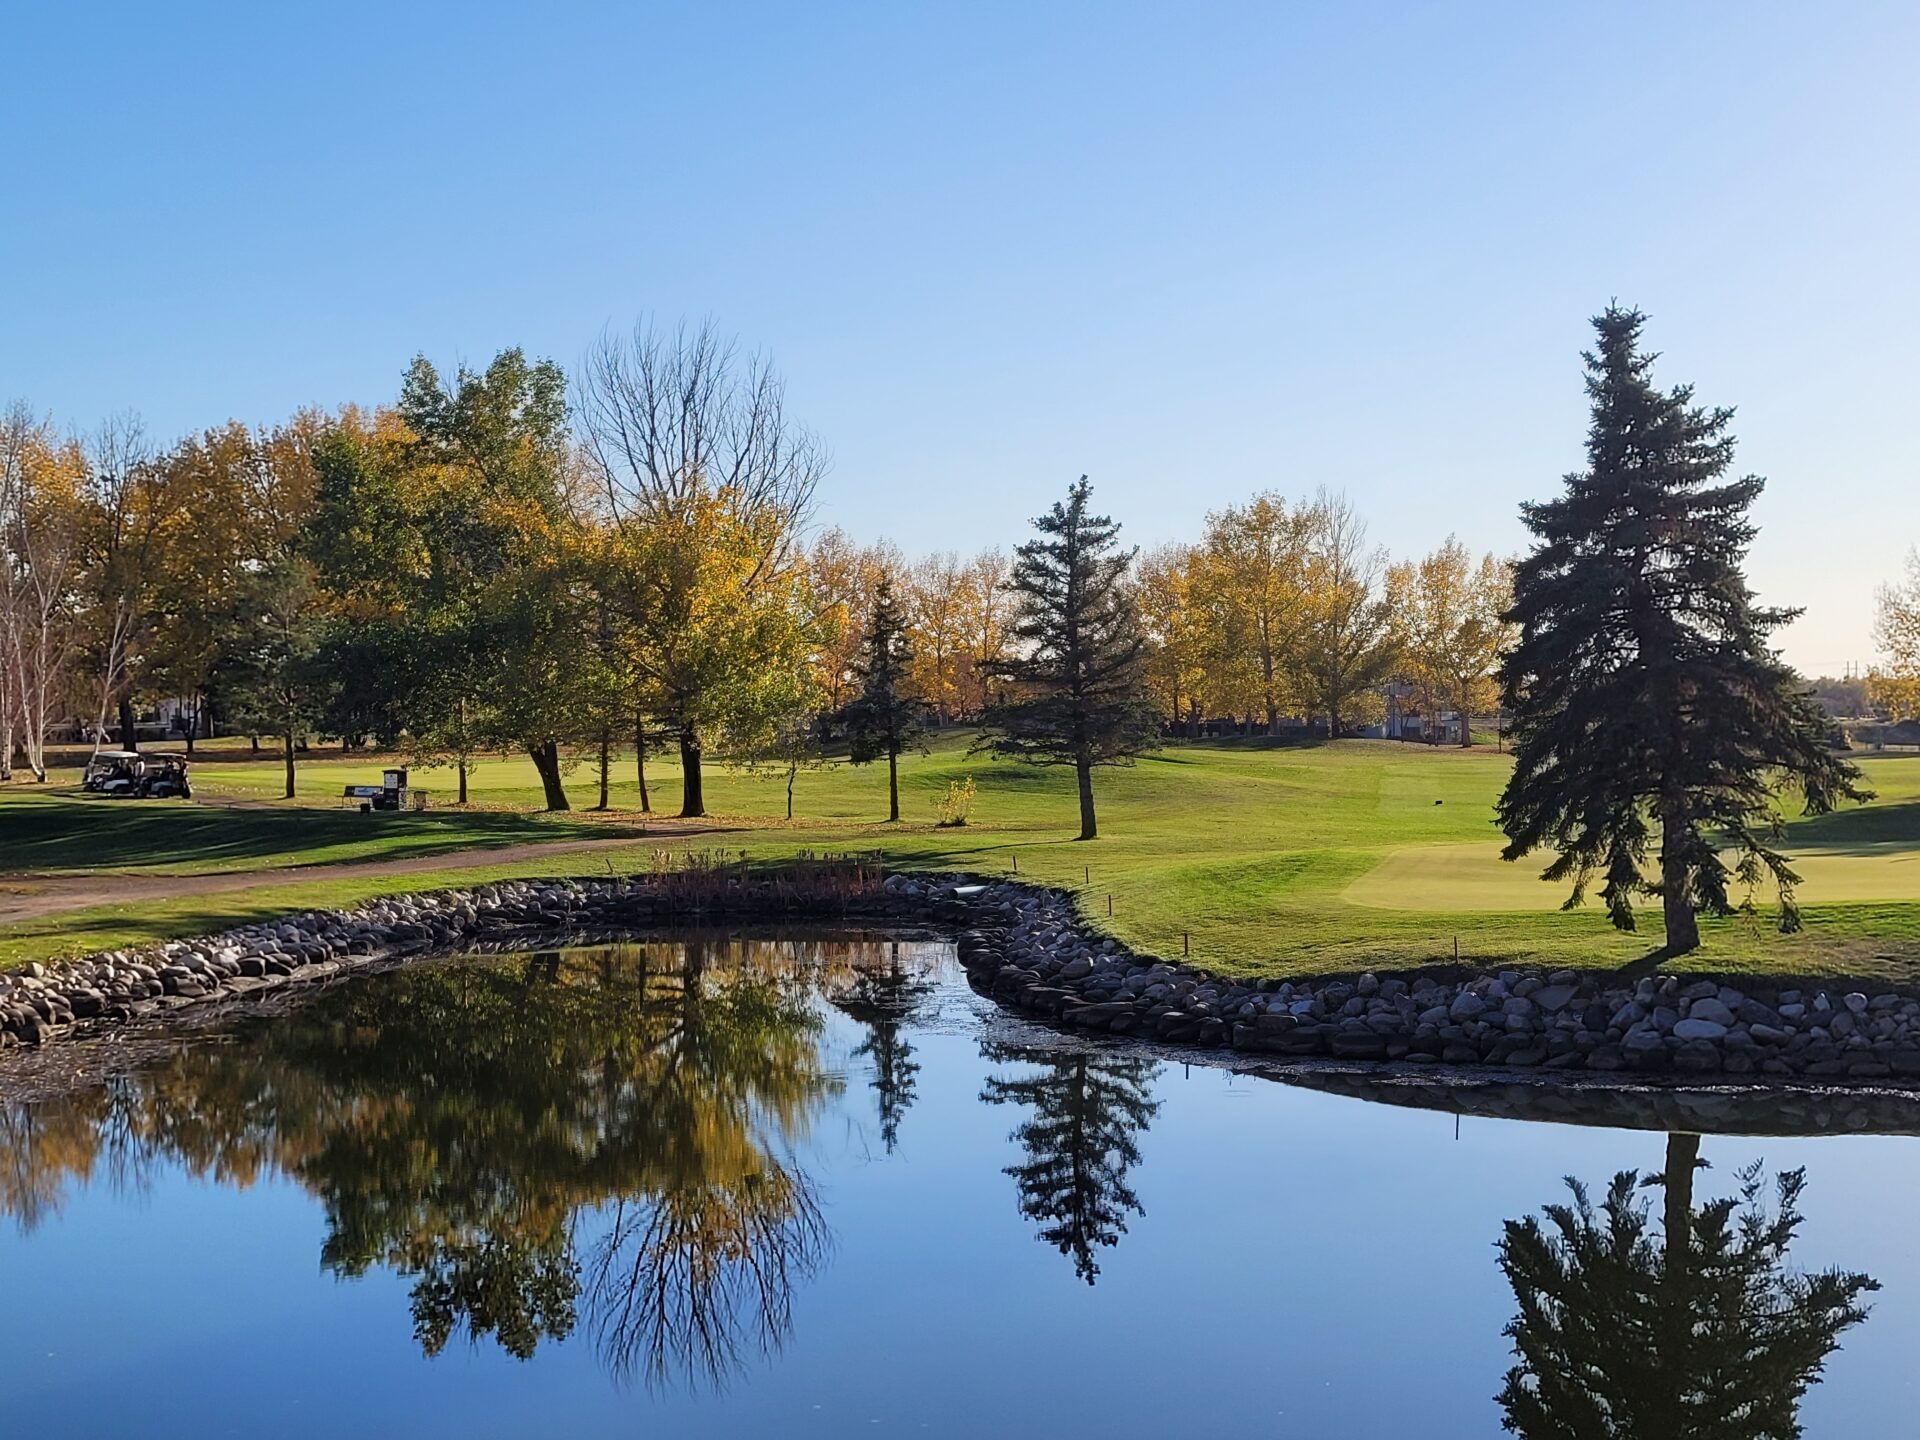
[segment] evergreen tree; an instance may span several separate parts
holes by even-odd
[[[1783,782],[1798,786],[1808,814],[1825,813],[1842,799],[1865,799],[1856,770],[1828,749],[1828,727],[1804,686],[1768,645],[1769,635],[1799,612],[1756,605],[1740,568],[1755,531],[1746,514],[1765,484],[1759,476],[1724,479],[1733,457],[1732,410],[1695,407],[1689,385],[1663,392],[1651,380],[1652,355],[1638,348],[1643,315],[1613,306],[1594,320],[1599,344],[1585,355],[1592,410],[1586,469],[1568,476],[1563,496],[1521,510],[1538,543],[1516,569],[1511,621],[1521,636],[1500,669],[1505,702],[1514,712],[1515,768],[1498,810],[1512,860],[1544,847],[1558,852],[1543,878],[1574,880],[1568,906],[1578,905],[1596,872],[1614,925],[1632,930],[1635,894],[1658,894],[1663,901],[1668,956],[1698,947],[1697,912],[1729,913],[1729,878],[1753,888],[1769,873],[1779,887],[1781,929],[1798,928],[1794,871],[1770,842],[1779,832],[1774,789]],[[1643,869],[1656,823],[1660,833],[1660,878],[1651,881]],[[1720,856],[1729,842],[1741,853],[1735,871]]]
[[[1118,525],[1109,518],[1089,514],[1090,487],[1084,475],[1070,488],[1067,500],[1033,522],[1043,538],[1019,546],[1010,584],[1017,606],[1009,631],[1015,642],[1012,656],[988,667],[990,675],[1011,683],[1012,693],[986,707],[981,747],[1000,755],[1045,765],[1073,765],[1077,775],[1083,841],[1098,836],[1091,779],[1093,766],[1125,763],[1158,745],[1162,717],[1147,688],[1144,631],[1127,574],[1135,552],[1117,548]]]
[[[894,597],[890,579],[882,578],[877,587],[862,658],[856,668],[860,692],[840,714],[849,736],[851,762],[862,765],[884,757],[888,763],[890,823],[900,819],[897,768],[899,754],[918,739],[924,728],[924,705],[904,691],[914,658],[904,615]]]
[[[1546,1225],[1534,1216],[1506,1223],[1498,1261],[1515,1294],[1519,1312],[1506,1330],[1518,1358],[1499,1397],[1506,1429],[1529,1440],[1798,1440],[1798,1403],[1844,1332],[1867,1317],[1859,1298],[1879,1286],[1867,1275],[1833,1270],[1807,1275],[1788,1268],[1787,1251],[1798,1227],[1803,1171],[1777,1176],[1775,1208],[1762,1204],[1759,1166],[1740,1171],[1738,1195],[1693,1206],[1693,1175],[1698,1163],[1698,1136],[1670,1135],[1665,1176],[1616,1175],[1597,1209],[1580,1183],[1568,1181],[1573,1203],[1545,1206]],[[1635,1192],[1654,1183],[1665,1188],[1663,1235],[1654,1239],[1650,1206]]]
[[[1091,1285],[1098,1275],[1095,1248],[1114,1245],[1126,1230],[1126,1216],[1144,1212],[1126,1177],[1141,1157],[1137,1140],[1159,1108],[1150,1091],[1160,1066],[1148,1058],[1102,1053],[1063,1054],[1024,1046],[990,1043],[982,1046],[983,1056],[994,1063],[1038,1066],[1037,1073],[987,1079],[981,1097],[987,1103],[1030,1106],[1033,1115],[1013,1133],[1025,1152],[1024,1161],[1004,1171],[1015,1180],[1022,1216],[1040,1222],[1039,1237],[1073,1259],[1076,1274]]]

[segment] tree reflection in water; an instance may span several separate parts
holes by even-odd
[[[291,1014],[220,1039],[205,1037],[116,1084],[33,1106],[0,1107],[0,1205],[28,1228],[53,1211],[69,1182],[102,1176],[132,1183],[159,1161],[238,1187],[277,1172],[318,1197],[328,1218],[323,1265],[346,1277],[381,1267],[411,1277],[415,1335],[431,1355],[462,1331],[522,1357],[574,1331],[583,1304],[604,1362],[653,1383],[723,1380],[750,1348],[777,1348],[787,1333],[793,1289],[815,1271],[830,1242],[812,1182],[791,1156],[841,1082],[822,1065],[814,988],[845,989],[860,970],[886,967],[880,942],[640,944],[409,969],[324,995]]]
[[[1798,1227],[1805,1172],[1795,1169],[1775,1176],[1771,1207],[1759,1164],[1738,1172],[1736,1194],[1694,1206],[1699,1136],[1668,1136],[1665,1172],[1658,1175],[1616,1174],[1597,1207],[1582,1184],[1569,1178],[1570,1202],[1543,1206],[1543,1215],[1506,1223],[1498,1255],[1520,1309],[1507,1329],[1518,1358],[1499,1396],[1505,1428],[1530,1440],[1787,1440],[1800,1436],[1798,1405],[1845,1331],[1867,1317],[1860,1297],[1879,1286],[1865,1274],[1833,1270],[1809,1274],[1790,1269],[1786,1256]],[[1665,1191],[1661,1235],[1656,1241],[1645,1187]]]
[[[983,1058],[997,1065],[1027,1065],[1030,1073],[988,1078],[981,1094],[984,1102],[1027,1106],[1032,1114],[1013,1133],[1025,1152],[1024,1161],[1005,1170],[1016,1182],[1021,1214],[1040,1223],[1038,1237],[1072,1258],[1076,1274],[1091,1286],[1099,1275],[1096,1248],[1114,1246],[1125,1232],[1128,1215],[1145,1213],[1128,1182],[1128,1172],[1141,1159],[1137,1141],[1160,1107],[1150,1093],[1161,1066],[1153,1060],[1124,1054],[1083,1052],[1073,1054],[991,1041],[981,1046]]]
[[[855,1058],[868,1060],[874,1069],[872,1079],[881,1137],[887,1154],[897,1148],[900,1124],[915,1096],[915,1079],[921,1067],[913,1060],[914,1048],[905,1035],[905,1027],[914,1017],[917,1007],[935,987],[924,975],[902,966],[899,942],[889,942],[885,967],[858,966],[846,988],[832,997],[833,1005],[868,1030],[868,1037],[853,1051]]]

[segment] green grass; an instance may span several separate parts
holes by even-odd
[[[1079,845],[1070,774],[1002,764],[965,754],[964,737],[946,737],[902,766],[903,824],[884,825],[885,768],[839,766],[799,776],[794,824],[784,823],[781,781],[712,767],[706,789],[718,834],[640,839],[626,846],[489,866],[482,851],[471,868],[345,880],[316,878],[145,904],[108,905],[0,929],[0,963],[195,931],[285,910],[347,903],[371,893],[447,886],[507,874],[592,874],[646,863],[648,846],[724,846],[767,861],[803,851],[881,850],[899,865],[962,868],[1079,887],[1087,916],[1140,948],[1238,974],[1309,974],[1451,962],[1455,951],[1472,964],[1626,965],[1659,944],[1657,911],[1637,935],[1615,932],[1596,909],[1557,911],[1563,893],[1532,878],[1539,868],[1501,863],[1491,808],[1507,773],[1503,755],[1362,741],[1318,746],[1186,745],[1097,777],[1102,839]],[[61,873],[87,868],[184,874],[301,861],[444,853],[451,848],[609,834],[639,818],[630,755],[620,763],[609,816],[534,817],[540,787],[527,760],[486,760],[472,778],[473,812],[431,809],[423,816],[363,816],[338,809],[340,785],[377,779],[379,759],[325,759],[302,766],[308,801],[280,803],[277,762],[206,756],[193,772],[201,796],[247,804],[236,810],[0,790],[0,868]],[[1706,971],[1909,978],[1920,970],[1920,758],[1875,756],[1863,762],[1880,797],[1870,806],[1790,826],[1789,847],[1804,858],[1806,930],[1783,938],[1762,917],[1709,922],[1705,947],[1685,968]],[[971,826],[935,829],[933,803],[949,781],[972,774],[980,790]],[[670,816],[679,806],[678,772],[665,757],[648,765],[656,813]],[[595,777],[585,765],[568,776],[576,806],[592,803]],[[451,775],[415,769],[437,800],[452,795]]]

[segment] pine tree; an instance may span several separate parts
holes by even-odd
[[[1591,409],[1587,469],[1568,475],[1563,496],[1521,508],[1538,543],[1516,569],[1511,621],[1521,636],[1500,669],[1505,702],[1514,712],[1515,769],[1498,808],[1511,861],[1543,847],[1558,852],[1542,878],[1574,880],[1568,907],[1578,905],[1596,872],[1613,924],[1631,931],[1635,894],[1659,894],[1664,907],[1667,956],[1698,948],[1697,913],[1729,914],[1729,880],[1754,888],[1769,874],[1779,887],[1781,929],[1798,928],[1794,872],[1771,842],[1777,838],[1776,786],[1797,785],[1808,814],[1825,813],[1843,799],[1865,799],[1856,770],[1828,749],[1828,728],[1806,688],[1768,645],[1769,636],[1799,612],[1756,605],[1741,568],[1755,530],[1746,514],[1765,484],[1759,476],[1724,479],[1733,458],[1732,410],[1694,406],[1690,385],[1662,391],[1651,382],[1652,355],[1638,348],[1643,314],[1613,306],[1594,320],[1599,344],[1585,355]],[[1660,843],[1658,881],[1643,871],[1656,824]],[[1719,853],[1729,843],[1740,855],[1732,871]]]
[[[901,752],[918,740],[924,729],[924,705],[903,691],[914,659],[904,615],[894,597],[891,580],[883,578],[877,586],[861,662],[856,667],[860,693],[840,714],[850,739],[850,760],[857,765],[885,758],[888,763],[890,823],[900,820],[896,762]]]
[[[1688,1440],[1798,1440],[1800,1400],[1844,1332],[1867,1317],[1860,1299],[1880,1286],[1866,1274],[1836,1270],[1805,1274],[1788,1267],[1787,1252],[1797,1232],[1804,1171],[1778,1175],[1775,1208],[1764,1205],[1758,1164],[1738,1172],[1738,1194],[1694,1207],[1693,1188],[1699,1137],[1669,1135],[1666,1173],[1642,1179],[1632,1170],[1616,1174],[1597,1208],[1580,1182],[1568,1180],[1573,1202],[1544,1206],[1545,1224],[1535,1215],[1505,1224],[1498,1262],[1514,1293],[1519,1312],[1507,1328],[1517,1359],[1499,1396],[1505,1429],[1529,1440],[1684,1437]],[[1650,1184],[1665,1189],[1663,1233],[1655,1239],[1650,1205],[1636,1193]]]
[[[1076,1274],[1091,1286],[1099,1273],[1094,1250],[1117,1244],[1129,1215],[1144,1212],[1126,1177],[1140,1158],[1138,1139],[1160,1107],[1150,1090],[1160,1070],[1157,1061],[1133,1056],[1087,1053],[1064,1054],[1023,1046],[987,1042],[982,1054],[993,1063],[1035,1065],[1037,1073],[987,1079],[981,1096],[986,1103],[1027,1105],[1033,1114],[1013,1133],[1026,1158],[1005,1172],[1015,1180],[1022,1216],[1040,1222],[1039,1237],[1073,1259]]]
[[[1017,606],[1010,628],[1015,654],[990,667],[990,673],[1011,685],[1013,693],[986,708],[981,749],[1043,765],[1074,765],[1077,776],[1083,841],[1098,837],[1091,778],[1093,766],[1125,763],[1158,745],[1162,716],[1147,690],[1144,633],[1127,575],[1135,552],[1116,548],[1118,526],[1110,518],[1088,514],[1090,487],[1084,475],[1069,490],[1068,500],[1033,522],[1043,537],[1019,546],[1010,584]]]

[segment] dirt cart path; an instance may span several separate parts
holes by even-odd
[[[44,875],[0,875],[0,925],[103,905],[151,899],[163,900],[311,881],[351,880],[519,863],[553,855],[674,841],[688,836],[718,833],[724,826],[665,829],[649,836],[526,843],[494,847],[479,847],[426,856],[220,872],[200,875],[150,875],[115,873]]]

